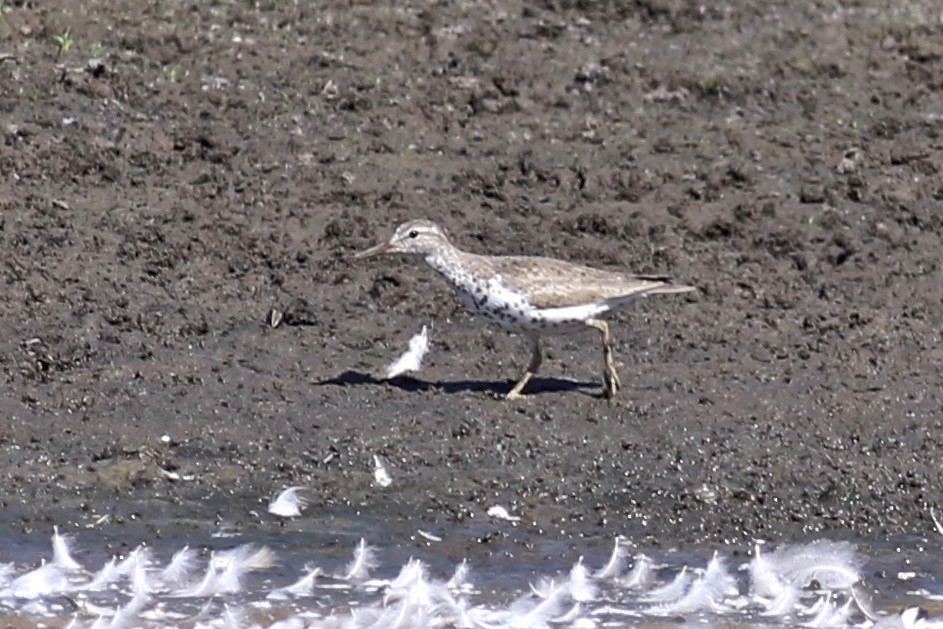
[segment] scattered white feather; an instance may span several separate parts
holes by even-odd
[[[168,564],[159,572],[158,577],[159,582],[167,587],[171,587],[177,584],[186,582],[192,575],[196,567],[197,552],[187,546],[175,553]]]
[[[785,616],[791,614],[799,601],[800,595],[800,589],[794,584],[786,584],[781,590],[778,596],[768,601],[760,599],[766,610],[761,615],[774,617]]]
[[[851,587],[851,594],[858,608],[868,620],[873,622],[878,620],[878,616],[874,609],[872,594],[860,581]]]
[[[580,618],[581,614],[581,607],[579,602],[577,602],[566,612],[561,616],[551,619],[550,622],[557,624],[563,624],[570,625]]]
[[[386,376],[388,380],[407,372],[414,372],[419,370],[428,351],[429,345],[429,339],[427,326],[423,326],[420,332],[412,337],[409,341],[407,350],[396,360],[388,366]]]
[[[54,534],[54,561],[15,577],[15,564],[0,565],[0,606],[31,618],[64,618],[63,596],[78,607],[70,626],[124,628],[143,626],[251,627],[254,620],[240,609],[222,611],[218,597],[209,601],[197,617],[185,614],[190,602],[173,607],[172,598],[186,596],[207,598],[234,594],[261,613],[278,608],[274,601],[288,601],[296,614],[275,625],[284,629],[308,626],[331,628],[442,626],[467,627],[592,627],[617,625],[625,615],[637,624],[656,616],[680,616],[689,621],[773,622],[814,627],[847,626],[863,617],[876,628],[943,629],[943,622],[918,617],[915,609],[896,616],[874,611],[857,578],[860,564],[851,545],[829,542],[782,547],[774,552],[756,550],[749,566],[750,609],[721,557],[715,555],[704,570],[685,567],[668,583],[643,595],[637,595],[654,581],[654,566],[646,555],[637,555],[632,570],[625,574],[625,549],[618,540],[605,567],[593,572],[580,559],[562,580],[539,579],[530,593],[508,604],[469,604],[468,595],[477,594],[469,582],[467,561],[460,563],[448,581],[431,578],[425,564],[412,558],[392,581],[366,581],[375,565],[375,551],[361,539],[341,577],[320,580],[321,570],[307,567],[296,583],[272,590],[265,580],[252,581],[264,590],[245,590],[246,574],[272,566],[275,558],[269,550],[243,546],[213,554],[199,583],[190,582],[197,554],[188,548],[178,551],[163,569],[156,565],[147,546],[135,549],[122,561],[112,558],[93,575],[74,569],[69,540]],[[314,596],[328,588],[350,589],[351,605],[342,612],[321,611],[319,602],[297,604],[291,599]],[[821,586],[817,592],[809,589],[811,583]]]
[[[847,600],[844,605],[839,606],[837,602],[829,599],[825,601],[819,608],[817,614],[810,620],[804,623],[806,626],[815,628],[842,627],[846,626],[852,613],[852,600]]]
[[[548,627],[550,621],[564,613],[564,608],[567,598],[564,586],[555,590],[542,600],[536,601],[532,596],[526,596],[512,603],[508,610],[491,614],[486,618],[487,622],[479,623],[484,626],[504,626],[518,628],[541,627]]]
[[[614,543],[614,547],[607,564],[593,575],[595,579],[618,579],[622,574],[626,567],[628,555],[628,549],[622,543],[622,537],[616,537]]]
[[[649,613],[656,615],[682,615],[708,611],[718,613],[729,609],[724,601],[740,595],[734,577],[729,574],[722,558],[715,554],[704,572],[681,597],[674,601],[651,609]]]
[[[535,586],[532,582],[530,586],[531,593],[541,599],[549,598],[561,591],[562,586],[553,579],[549,578],[540,578]]]
[[[392,483],[392,478],[386,467],[382,458],[378,455],[374,455],[374,480],[376,484],[383,488],[389,487]]]
[[[943,535],[943,525],[936,515],[935,511],[931,506],[930,513],[932,519],[936,529],[939,534]]]
[[[597,588],[589,579],[588,572],[583,562],[583,558],[581,556],[579,561],[572,567],[567,585],[567,592],[575,601],[582,602],[590,601],[596,598]]]
[[[645,602],[660,603],[666,604],[675,602],[680,599],[685,594],[693,579],[693,578],[686,565],[675,577],[672,581],[666,584],[652,590],[639,599]]]
[[[782,581],[797,583],[801,588],[815,579],[824,589],[842,589],[850,587],[859,580],[859,561],[855,555],[854,547],[850,543],[821,540],[807,544],[792,546],[785,546],[765,556],[769,567]]]
[[[145,601],[150,597],[151,587],[148,576],[148,566],[143,557],[139,557],[139,559],[134,566],[131,576],[131,582],[132,598]]]
[[[771,563],[762,555],[760,542],[754,545],[754,554],[749,566],[750,591],[753,596],[763,599],[778,599],[787,588],[787,583],[777,575],[777,571]]]
[[[89,582],[77,588],[78,590],[91,591],[100,591],[106,589],[117,581],[123,576],[117,566],[117,561],[115,557],[111,557],[113,558],[107,563],[95,574]]]
[[[141,612],[151,600],[150,589],[147,576],[147,568],[143,557],[139,557],[132,571],[132,597],[124,606],[118,609],[108,626],[114,629],[129,629],[140,624],[136,622]]]
[[[497,505],[490,507],[487,511],[487,515],[494,519],[503,520],[513,522],[517,522],[521,520],[521,517],[510,515],[508,511],[502,506]]]
[[[267,598],[274,600],[283,600],[294,597],[304,597],[313,595],[314,589],[318,578],[323,574],[320,568],[316,567],[306,567],[306,574],[293,584],[273,590],[268,594]]]
[[[435,542],[442,542],[442,537],[434,535],[425,531],[421,530],[417,530],[417,534],[423,538],[430,541]]]
[[[939,629],[943,628],[943,619],[937,617],[932,619],[923,617],[920,617],[922,610],[918,607],[911,607],[906,609],[897,617],[883,617],[873,625],[875,629]]]
[[[899,622],[903,625],[904,629],[912,629],[917,626],[918,619],[920,611],[920,607],[913,607],[905,609],[901,614]]]
[[[468,565],[467,560],[463,560],[456,568],[452,576],[446,583],[446,587],[453,590],[465,590],[470,588],[470,584],[469,580],[470,576],[470,569]]]
[[[67,572],[57,562],[51,562],[13,579],[3,593],[15,598],[32,599],[60,594],[69,590],[70,584]]]
[[[362,582],[369,579],[370,571],[377,566],[375,550],[366,544],[365,540],[362,538],[354,552],[353,560],[346,565],[344,579],[348,581],[357,582]]]
[[[388,588],[389,592],[397,592],[407,590],[416,584],[425,581],[426,573],[425,565],[421,561],[410,558],[406,564],[402,566],[397,576],[389,583]]]
[[[640,589],[648,587],[654,578],[652,562],[650,558],[643,554],[639,554],[635,556],[635,562],[633,568],[628,572],[624,578],[618,581],[618,585],[625,588],[632,589]]]
[[[251,545],[243,545],[231,550],[218,552],[212,556],[203,579],[194,587],[177,592],[173,595],[179,597],[204,597],[235,593],[240,591],[242,586],[241,579],[250,572],[270,568],[274,563],[275,557],[271,551],[264,547],[257,549]]]
[[[149,548],[142,546],[138,546],[116,565],[116,569],[120,576],[130,578],[137,569],[142,565],[147,569],[153,562],[152,553]]]
[[[83,572],[83,568],[71,555],[71,551],[70,547],[71,541],[71,537],[59,535],[58,527],[54,527],[54,534],[52,538],[53,550],[53,563],[66,572]]]
[[[304,487],[290,487],[279,494],[272,500],[268,506],[268,512],[279,517],[292,518],[301,516],[301,512],[307,505],[307,500],[299,493]]]

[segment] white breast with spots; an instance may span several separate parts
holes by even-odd
[[[541,309],[533,306],[524,295],[509,288],[500,275],[483,278],[475,276],[460,265],[447,263],[440,258],[430,256],[426,261],[446,279],[460,297],[467,309],[474,314],[482,316],[502,327],[515,330],[531,330],[553,332],[562,332],[581,327],[584,320],[609,309],[603,305],[593,304],[570,307]]]

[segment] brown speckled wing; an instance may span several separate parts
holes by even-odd
[[[489,257],[487,261],[496,274],[500,274],[508,288],[526,294],[531,304],[539,308],[567,307],[600,302],[649,292],[671,285],[671,279],[665,276],[620,274],[549,258],[535,257]]]

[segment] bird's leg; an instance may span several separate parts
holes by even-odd
[[[530,338],[532,351],[531,361],[524,374],[507,395],[506,398],[510,400],[520,398],[524,388],[531,379],[537,372],[542,362],[542,353],[539,336],[533,334]]]
[[[608,324],[604,321],[596,319],[588,319],[585,324],[600,331],[603,348],[604,358],[604,376],[605,396],[611,399],[622,386],[616,371],[613,356],[610,336],[609,335]]]

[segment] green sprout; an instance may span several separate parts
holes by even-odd
[[[51,38],[58,44],[57,57],[68,53],[74,44],[74,40],[69,30],[68,29],[59,35],[55,35]]]
[[[712,96],[716,96],[720,94],[723,88],[723,86],[720,81],[717,77],[711,77],[705,81],[702,85],[705,92]]]
[[[180,73],[180,67],[167,65],[162,70],[162,76],[164,81],[169,83],[173,83],[177,81],[179,77]]]

